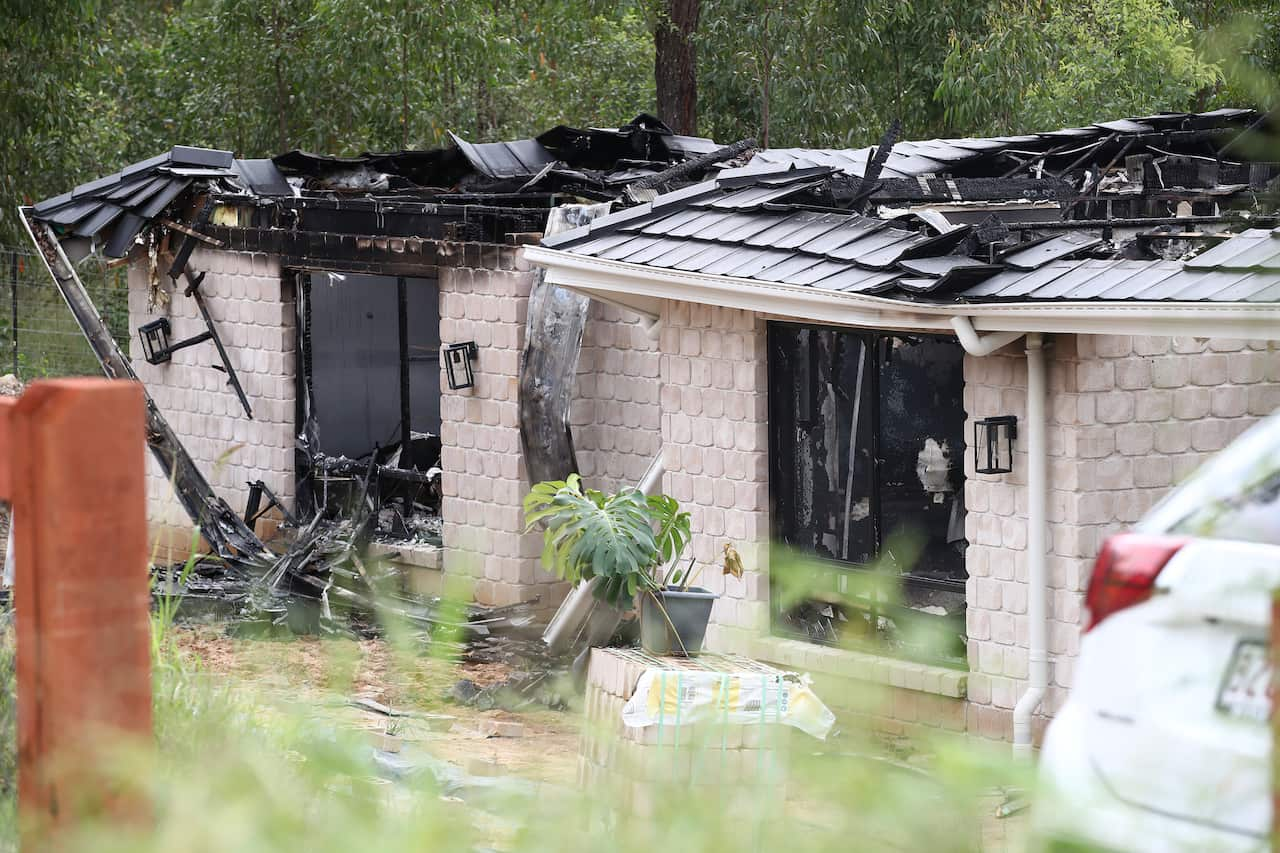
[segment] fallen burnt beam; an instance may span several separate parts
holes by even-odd
[[[709,166],[746,154],[758,147],[755,138],[746,138],[706,154],[691,158],[662,171],[636,180],[629,184],[629,188],[642,189],[660,188],[673,181],[686,179],[705,170]]]
[[[855,192],[851,209],[859,213],[864,213],[869,199],[876,187],[883,169],[901,132],[901,119],[894,119],[883,135],[880,143],[876,148],[855,188]]]
[[[253,419],[252,409],[237,375],[211,317],[200,288],[205,276],[203,272],[194,277],[189,266],[184,266],[183,272],[189,284],[183,293],[194,299],[222,363],[222,371],[226,373],[229,383],[233,388],[248,418]]]
[[[217,496],[144,388],[147,442],[187,513],[198,526],[211,547],[224,559],[256,559],[269,557],[267,549],[230,506]],[[130,362],[124,357],[63,251],[51,226],[30,216],[31,210],[24,207],[18,212],[49,272],[108,378],[139,381]]]

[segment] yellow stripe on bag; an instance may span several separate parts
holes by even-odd
[[[677,672],[677,678],[669,681],[666,670],[660,671],[656,686],[651,684],[646,698],[649,717],[662,717],[668,714],[678,714],[680,689],[679,676]]]

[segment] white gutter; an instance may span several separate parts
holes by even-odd
[[[612,300],[637,312],[658,315],[662,300],[675,300],[755,311],[762,314],[843,326],[901,330],[952,332],[951,318],[964,315],[978,332],[1000,331],[1081,334],[1149,335],[1269,340],[1280,340],[1280,303],[1139,302],[1135,301],[1093,302],[1026,301],[1017,303],[962,304],[916,303],[898,299],[659,268],[579,255],[538,246],[524,246],[525,259],[548,270],[546,281],[597,297]]]
[[[1033,332],[1026,339],[1027,376],[1026,426],[1028,465],[1028,526],[1026,555],[1028,570],[1029,672],[1028,688],[1016,704],[1013,716],[1013,748],[1015,756],[1029,757],[1032,745],[1032,716],[1043,700],[1048,684],[1047,627],[1047,567],[1046,546],[1047,510],[1046,370],[1042,335]]]
[[[1028,687],[1016,704],[1013,715],[1013,749],[1016,756],[1029,756],[1032,744],[1032,716],[1043,700],[1048,686],[1047,628],[1047,559],[1046,555],[1047,503],[1046,369],[1042,334],[1035,332],[1026,334],[1027,388],[1024,424],[1028,461],[1028,527],[1026,556],[1028,568],[1029,674]],[[978,357],[985,356],[1011,343],[1023,334],[1015,332],[997,332],[979,337],[968,317],[956,316],[951,320],[958,339],[968,354]]]

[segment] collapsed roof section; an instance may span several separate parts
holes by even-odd
[[[249,418],[253,413],[204,303],[200,286],[205,274],[188,263],[197,244],[276,254],[285,268],[424,275],[432,266],[478,259],[479,243],[516,242],[519,234],[542,234],[549,211],[566,201],[619,199],[630,183],[641,180],[654,192],[702,178],[708,168],[744,154],[750,142],[720,148],[709,140],[678,135],[649,115],[616,129],[558,127],[534,139],[473,145],[455,135],[449,148],[332,158],[294,150],[272,159],[238,159],[229,151],[182,146],[19,211],[56,283],[108,376],[137,379],[134,369],[85,293],[73,263],[96,251],[123,258],[142,241],[172,258],[167,275],[186,278],[185,294],[196,301],[208,331],[169,347],[163,325],[152,348],[167,351],[211,339]],[[164,471],[172,478],[183,504],[216,551],[226,559],[266,560],[266,550],[247,523],[216,495],[152,400],[147,398],[148,440]],[[365,487],[386,465],[363,469]],[[404,469],[400,479],[431,476]],[[401,372],[409,360],[402,339]]]
[[[548,209],[564,198],[615,200],[630,181],[658,176],[693,157],[713,160],[719,146],[707,139],[676,135],[659,120],[644,114],[618,129],[556,127],[534,139],[475,144],[451,133],[452,145],[439,149],[333,157],[294,150],[270,159],[238,159],[229,151],[181,146],[34,205],[33,217],[52,226],[72,261],[98,250],[110,257],[124,257],[142,232],[169,216],[183,222],[191,193],[208,194],[226,205],[246,205],[256,211],[245,216],[214,215],[214,225],[329,232],[500,241],[503,232],[541,232]]]
[[[691,192],[671,194],[565,235],[544,239],[543,245],[577,255],[671,270],[913,300],[956,302],[1037,299],[1272,301],[1280,294],[1280,278],[1259,265],[1221,270],[1198,260],[1128,259],[1113,239],[1103,239],[1103,229],[1090,227],[1040,234],[1028,226],[1025,239],[990,241],[973,225],[955,225],[939,232],[911,214],[894,220],[814,208],[809,198],[832,172],[808,169],[709,180]],[[1257,257],[1274,263],[1280,244],[1273,231],[1249,230],[1238,239],[1251,241],[1246,249],[1234,249],[1234,239],[1211,251],[1229,259]],[[1193,244],[1176,233],[1156,232],[1152,237]]]
[[[1038,174],[1072,170],[1114,154],[1118,149],[1137,154],[1152,147],[1171,148],[1204,145],[1196,154],[1203,156],[1232,141],[1243,129],[1256,129],[1261,115],[1252,109],[1227,108],[1199,114],[1163,113],[1142,117],[1100,122],[1089,126],[1013,136],[905,141],[895,144],[882,170],[884,178],[913,178],[917,176],[946,174],[962,177],[1010,177],[1026,169]],[[780,167],[828,166],[858,177],[864,174],[875,148],[853,149],[771,149],[757,153],[747,169],[770,172]],[[1003,165],[1007,172],[993,171]]]
[[[1222,110],[1207,114],[1150,116],[1043,134],[984,140],[955,140],[894,144],[877,179],[864,180],[855,170],[876,164],[872,149],[851,152],[763,151],[747,165],[545,240],[527,256],[553,271],[548,280],[605,295],[612,290],[628,306],[653,309],[659,296],[786,313],[786,292],[804,288],[808,320],[820,295],[871,297],[897,311],[972,313],[972,306],[1185,304],[1259,307],[1280,301],[1280,236],[1275,201],[1280,163],[1244,159],[1246,137],[1265,129],[1267,118],[1249,110]]]

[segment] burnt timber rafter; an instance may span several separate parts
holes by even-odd
[[[200,528],[205,538],[223,559],[255,559],[268,557],[267,549],[230,506],[217,496],[143,387],[146,410],[147,442],[187,513]],[[139,381],[129,361],[122,353],[90,299],[73,267],[67,260],[52,228],[47,223],[30,218],[30,208],[21,208],[20,215],[47,268],[108,378]]]

